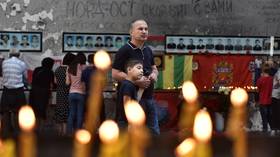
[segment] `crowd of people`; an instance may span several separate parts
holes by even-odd
[[[84,127],[84,119],[86,112],[87,104],[91,83],[91,76],[96,71],[93,61],[94,54],[90,54],[86,57],[84,53],[66,53],[60,66],[53,70],[54,60],[49,57],[43,59],[40,66],[34,69],[32,77],[31,87],[29,99],[26,98],[24,91],[28,85],[27,78],[27,66],[20,58],[20,53],[14,49],[10,49],[9,58],[2,61],[3,91],[0,107],[1,121],[1,133],[3,137],[17,135],[19,130],[18,123],[18,112],[20,107],[27,104],[31,105],[35,113],[37,120],[37,127],[38,132],[42,129],[47,118],[47,109],[50,102],[52,89],[56,89],[56,102],[54,110],[54,117],[58,130],[59,135],[73,135],[74,131]],[[152,49],[145,44],[148,38],[148,24],[143,20],[137,20],[132,22],[129,30],[130,36],[130,40],[117,51],[112,66],[112,77],[118,82],[115,120],[121,129],[127,129],[128,123],[125,115],[124,104],[130,100],[138,101],[146,115],[146,124],[153,135],[159,135],[160,131],[156,106],[153,96],[154,84],[157,80],[158,75],[158,71],[153,59]],[[260,71],[260,75],[256,75],[257,79],[256,84],[259,90],[258,102],[262,119],[263,127],[263,131],[268,131],[268,124],[273,131],[280,133],[279,115],[280,109],[279,105],[280,101],[280,70],[268,63],[263,65]],[[203,45],[201,39],[198,45],[191,45],[185,46],[182,39],[176,48],[201,49],[212,47],[218,49],[234,49],[231,39],[227,40],[228,45]],[[105,120],[104,105],[102,105],[100,117],[101,121]],[[106,38],[106,40],[111,40],[111,38]],[[189,43],[193,43],[192,38]],[[143,93],[138,92],[143,90]]]
[[[261,115],[262,121],[262,131],[265,132],[271,132],[272,134],[279,133],[280,133],[280,123],[279,125],[280,120],[279,116],[280,112],[280,106],[279,108],[280,98],[280,68],[278,68],[276,63],[275,63],[271,60],[270,60],[266,62],[259,68],[261,72],[257,79],[256,84],[258,88],[258,92],[257,103],[259,106],[259,110]]]
[[[8,137],[17,135],[19,131],[18,120],[18,112],[20,107],[29,103],[34,111],[36,118],[36,128],[39,133],[42,130],[48,117],[47,113],[50,102],[52,89],[56,89],[56,103],[54,109],[54,117],[50,117],[56,122],[59,135],[73,135],[74,131],[84,127],[84,118],[87,111],[86,106],[91,84],[91,77],[95,71],[95,67],[93,63],[94,54],[89,54],[86,59],[85,53],[79,53],[75,54],[70,52],[65,55],[60,66],[53,70],[54,60],[48,56],[41,61],[41,66],[35,68],[32,75],[32,82],[27,83],[27,66],[25,62],[20,59],[20,52],[12,48],[9,54],[9,58],[4,60],[2,66],[3,85],[4,87],[0,105],[1,133],[3,137]],[[118,95],[116,107],[117,108],[116,121],[122,129],[127,127],[127,121],[123,114],[124,112],[124,104],[129,99],[138,100],[147,116],[147,125],[153,134],[159,135],[159,128],[153,95],[153,84],[157,78],[158,72],[153,60],[152,50],[144,44],[148,37],[148,24],[143,20],[136,20],[131,25],[130,30],[131,40],[121,48],[117,53],[113,64],[112,75],[119,83],[118,89],[125,89],[126,92],[117,90]],[[144,92],[139,101],[136,96],[138,88],[143,88]],[[102,107],[100,117],[101,121],[105,120],[104,107]],[[31,87],[28,99],[24,93],[27,87]],[[126,89],[126,82],[130,82],[132,89]]]

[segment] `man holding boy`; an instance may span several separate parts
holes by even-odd
[[[157,115],[155,105],[153,98],[153,93],[154,83],[157,79],[158,71],[154,63],[152,51],[149,47],[145,45],[145,42],[148,38],[148,26],[145,20],[137,20],[132,22],[130,28],[130,32],[131,40],[124,45],[119,50],[116,54],[115,59],[113,64],[112,75],[113,78],[120,82],[128,76],[125,72],[125,64],[127,60],[132,59],[137,59],[143,61],[143,70],[144,76],[140,79],[134,82],[138,87],[145,89],[145,90],[139,103],[140,103],[146,113],[147,125],[153,134],[160,134]]]

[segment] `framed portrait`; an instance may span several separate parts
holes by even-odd
[[[165,36],[161,35],[152,35],[150,36],[149,36],[147,41],[146,42],[147,45],[156,53],[160,52],[164,52],[165,50]]]
[[[103,49],[109,52],[115,52],[127,42],[130,38],[129,34],[107,34],[87,33],[78,33],[64,32],[63,34],[62,51],[65,52],[94,52]]]
[[[271,55],[272,52],[274,56],[275,55],[279,55],[280,47],[280,38],[274,36],[274,42],[272,50],[270,50],[271,44],[271,38],[266,36],[205,36],[183,35],[166,35],[165,39],[165,43],[166,53],[183,54],[202,54],[206,53],[221,54],[229,54],[260,55]]]
[[[156,66],[158,69],[159,70],[164,70],[164,55],[154,55],[154,59],[153,57],[154,61],[154,62]]]
[[[42,50],[42,32],[14,32],[0,31],[0,51],[8,51],[13,48],[16,49],[17,49],[21,52],[41,52]]]

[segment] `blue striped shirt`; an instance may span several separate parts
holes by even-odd
[[[27,67],[25,63],[17,58],[18,57],[12,57],[8,59],[3,61],[2,65],[3,75],[3,86],[7,88],[12,89],[17,88],[24,87],[24,77],[27,78]]]

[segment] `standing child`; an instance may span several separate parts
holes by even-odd
[[[270,71],[270,70],[269,66],[265,64],[262,70],[262,72],[261,76],[257,81],[257,85],[259,92],[259,100],[261,116],[262,117],[263,131],[266,132],[268,128],[267,126],[268,122],[271,127],[271,104],[272,100],[271,96],[272,96],[273,77],[269,75]]]
[[[126,65],[126,69],[127,77],[121,83],[118,93],[117,112],[117,118],[116,116],[117,122],[120,128],[124,128],[126,127],[128,123],[125,115],[124,106],[125,103],[130,100],[137,100],[137,88],[139,88],[135,85],[135,81],[141,79],[141,78],[143,75],[143,62],[140,60],[128,60]]]

